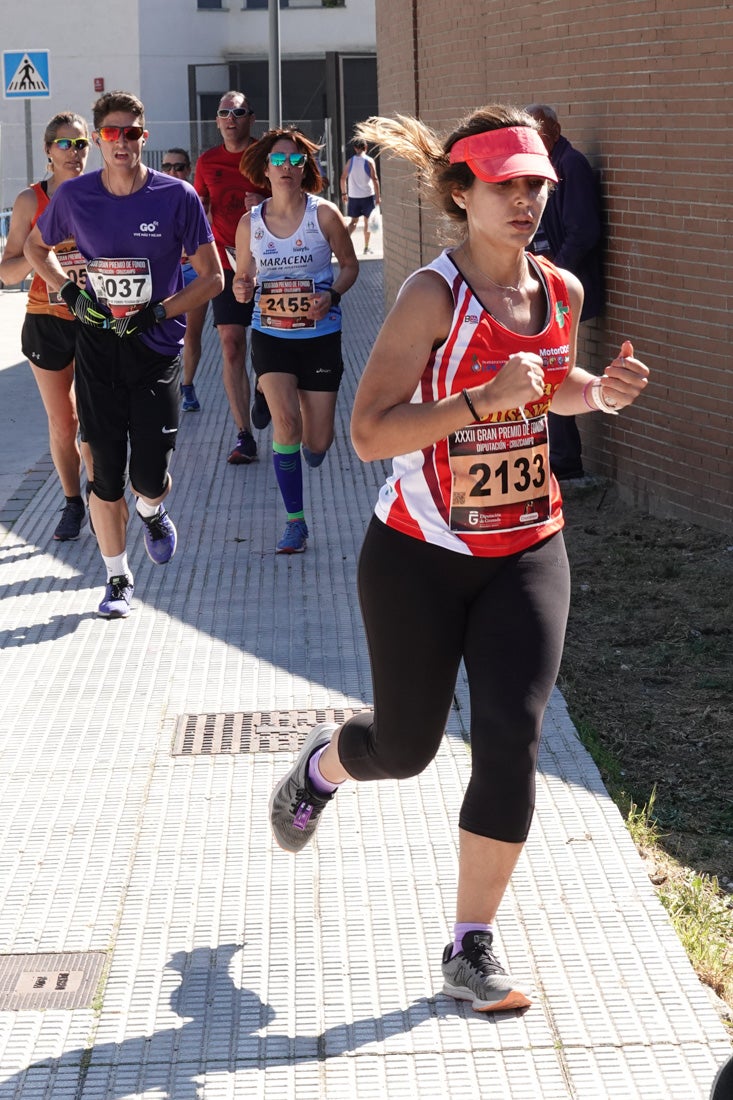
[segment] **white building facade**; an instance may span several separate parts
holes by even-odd
[[[122,89],[139,95],[145,105],[150,138],[146,150],[146,161],[157,168],[163,150],[174,144],[189,149],[193,156],[219,139],[212,120],[219,97],[232,87],[246,92],[257,114],[256,133],[269,124],[270,15],[267,0],[135,0],[124,4],[78,0],[3,0],[0,10],[0,38],[3,54],[48,55],[48,95],[0,99],[0,210],[8,210],[19,190],[45,173],[43,133],[47,121],[60,110],[75,110],[91,121],[91,106],[101,92]],[[338,175],[354,122],[377,110],[375,0],[280,0],[279,35],[283,122],[299,124],[309,136],[325,145],[323,158],[332,178]],[[88,158],[91,169],[99,165],[95,149]],[[9,88],[4,70],[3,92]]]

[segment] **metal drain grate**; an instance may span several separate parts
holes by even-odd
[[[176,722],[172,756],[257,753],[296,752],[307,734],[314,725],[324,722],[342,723],[355,714],[372,708],[365,707],[356,709],[344,708],[191,714],[180,715]]]
[[[105,952],[79,952],[32,955],[0,955],[0,1011],[59,1009],[74,1009],[91,1007],[107,958]]]

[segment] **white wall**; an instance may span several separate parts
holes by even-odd
[[[60,110],[75,110],[91,121],[91,108],[98,95],[94,90],[94,77],[105,77],[105,91],[120,88],[139,94],[140,80],[137,3],[127,3],[122,6],[105,3],[90,4],[87,0],[2,0],[0,7],[0,40],[2,51],[49,50],[50,98],[31,99],[33,178],[43,178],[46,162],[42,138],[47,121]],[[26,148],[25,101],[1,98],[0,103],[0,209],[11,206],[17,192],[26,185]],[[89,167],[99,167],[98,154],[90,152]]]
[[[229,11],[197,11],[195,0],[141,0],[141,63],[144,100],[149,121],[188,118],[187,64],[225,64],[231,60],[267,59],[269,51],[269,15],[267,10],[250,11],[241,9],[241,0],[230,0]],[[348,0],[345,8],[327,9],[316,7],[280,10],[280,56],[293,58],[322,57],[329,51],[372,53],[376,50],[375,0]],[[213,90],[226,90],[218,79]]]
[[[196,0],[96,0],[0,0],[0,41],[2,50],[50,50],[51,98],[31,100],[34,179],[42,177],[46,165],[41,136],[47,120],[59,110],[72,109],[91,119],[91,106],[95,100],[94,77],[103,77],[106,91],[121,89],[140,95],[145,105],[152,145],[181,144],[188,147],[188,64],[225,63],[233,59],[267,58],[269,46],[269,19],[267,10],[249,11],[241,9],[241,0],[229,0],[230,11],[197,11]],[[372,52],[376,51],[375,0],[348,0],[345,8],[325,9],[318,7],[281,10],[280,15],[281,56],[293,57],[322,57],[327,51]],[[11,206],[17,192],[26,185],[24,100],[0,100],[0,210]],[[94,150],[88,159],[90,168],[99,167],[98,154]]]

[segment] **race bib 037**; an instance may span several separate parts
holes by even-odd
[[[123,317],[137,312],[149,304],[152,297],[152,278],[149,260],[145,258],[94,258],[87,266],[87,278],[100,305],[105,306],[114,317]]]

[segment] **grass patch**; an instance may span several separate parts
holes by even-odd
[[[680,880],[660,888],[660,899],[668,912],[677,933],[698,975],[725,1002],[733,1005],[733,911],[730,900],[720,890],[717,878],[686,873]]]
[[[596,763],[611,798],[620,809],[656,889],[699,977],[727,1003],[729,1020],[733,1022],[733,801],[730,782],[731,726],[733,719],[733,550],[730,535],[640,512],[623,503],[611,483],[589,481],[584,486],[563,485],[565,536],[572,576],[571,608],[559,685],[580,739]]]
[[[622,779],[621,767],[619,761],[603,742],[594,726],[586,720],[578,719],[575,725],[581,742],[593,758],[609,790],[613,787],[615,789],[620,787]]]
[[[626,823],[632,838],[642,857],[652,862],[655,867],[649,878],[658,888],[659,897],[698,976],[729,1006],[733,1006],[733,898],[721,889],[717,877],[692,872],[664,853],[659,844],[664,835],[655,813],[656,791],[654,787],[648,801],[642,808],[632,801],[626,815]],[[728,1023],[733,1025],[733,1013]]]
[[[661,832],[658,821],[654,816],[654,807],[656,799],[656,785],[652,791],[648,802],[641,809],[632,801],[627,811],[626,820],[627,826],[636,846],[643,851],[653,851],[656,847],[660,838]]]

